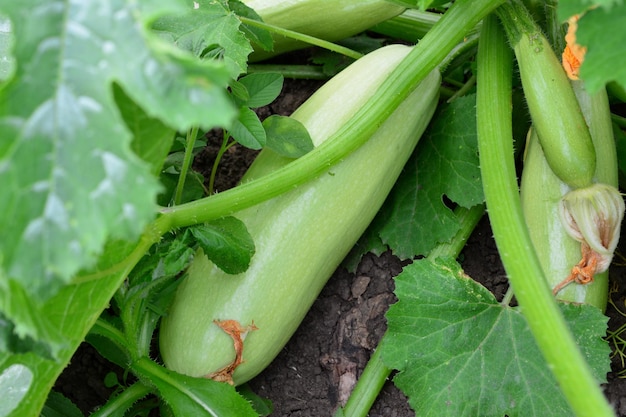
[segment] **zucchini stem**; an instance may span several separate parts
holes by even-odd
[[[134,404],[149,394],[153,392],[153,389],[141,382],[135,382],[134,384],[124,390],[118,395],[113,397],[105,404],[92,414],[89,416],[94,417],[106,417],[122,415]]]
[[[309,65],[299,65],[261,64],[250,64],[248,67],[248,74],[255,73],[278,73],[282,75],[286,78],[297,79],[326,80],[330,78],[331,74],[326,73],[321,66]]]
[[[336,413],[336,417],[366,417],[392,370],[385,365],[380,354],[380,349],[376,349],[370,358],[363,372],[353,390],[345,406]],[[460,224],[460,229],[450,242],[438,244],[430,253],[427,258],[432,260],[442,257],[457,258],[477,224],[484,214],[485,210],[484,204],[480,204],[468,209],[459,206],[455,210],[455,214]],[[386,332],[379,345],[386,341]]]
[[[212,167],[209,180],[208,191],[209,195],[216,193],[214,188],[217,171],[220,162],[225,152],[236,143],[234,142],[228,143],[231,134],[224,130],[222,143],[219,149]]]
[[[240,16],[239,19],[245,24],[267,30],[276,34],[307,43],[316,46],[347,56],[356,60],[362,57],[363,54],[346,47],[308,35],[303,34],[298,32],[282,28],[256,20]]]
[[[493,16],[484,20],[478,52],[477,119],[480,165],[489,216],[497,246],[517,299],[528,321],[530,329],[538,345],[561,387],[568,402],[577,416],[597,417],[614,415],[583,356],[577,346],[553,297],[534,249],[523,218],[514,163],[511,112],[511,94],[512,60],[511,52],[505,43],[502,31]]]
[[[187,176],[190,167],[193,159],[193,153],[194,147],[197,137],[198,131],[198,127],[192,127],[187,133],[185,147],[185,151],[178,182],[177,185],[174,198],[174,205],[177,205],[181,203],[182,197]]]

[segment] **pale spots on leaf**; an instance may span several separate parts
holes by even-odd
[[[53,168],[53,170],[52,175],[54,179],[58,181],[67,178],[67,174],[65,170],[58,166]],[[46,159],[51,159],[53,154],[49,154],[49,158]]]
[[[153,59],[147,59],[144,63],[143,68],[143,72],[145,76],[149,79],[154,78],[159,70],[159,66],[157,62]]]
[[[42,55],[47,53],[51,51],[55,52],[59,50],[61,46],[60,38],[56,37],[51,37],[44,40],[38,45],[36,53],[38,55]]]
[[[123,206],[122,212],[122,216],[127,219],[129,220],[133,220],[137,218],[137,211],[134,205],[127,203],[126,202]]]
[[[76,21],[69,21],[67,28],[69,34],[82,39],[89,39],[93,37],[93,33],[87,28],[83,25]]]
[[[0,161],[0,174],[2,174],[9,171],[10,170],[12,166],[11,161],[7,160],[3,160],[5,161]]]
[[[82,96],[78,98],[78,102],[81,107],[87,111],[89,111],[92,113],[99,113],[103,111],[103,106],[98,102],[92,98],[88,96]]]
[[[50,185],[49,181],[45,180],[41,180],[43,181],[38,181],[32,184],[31,189],[33,191],[38,193],[47,191],[50,189]]]
[[[54,108],[54,104],[52,100],[46,100],[39,105],[32,114],[22,131],[22,139],[27,140],[32,139],[40,135],[40,132],[44,131],[53,132],[55,127]]]
[[[0,19],[0,32],[23,27],[12,46],[12,54],[20,64],[14,68],[12,82],[6,84],[0,93],[10,105],[0,107],[0,126],[10,142],[0,162],[0,184],[7,184],[8,194],[2,207],[20,215],[0,223],[2,229],[22,242],[0,242],[6,270],[21,271],[15,276],[31,294],[43,295],[51,281],[69,282],[77,271],[93,264],[94,258],[112,235],[126,239],[136,239],[155,212],[155,198],[160,186],[147,167],[130,149],[131,136],[111,89],[114,81],[150,116],[163,121],[169,128],[182,130],[199,125],[224,125],[233,118],[235,111],[227,96],[228,71],[219,64],[210,69],[206,63],[174,53],[146,27],[164,10],[173,9],[172,5],[138,5],[133,2],[87,2],[82,0],[16,4],[8,8],[8,19]]]
[[[50,194],[46,202],[44,210],[44,217],[49,220],[57,226],[60,230],[65,230],[69,228],[69,217],[65,206],[62,200],[58,195],[54,194]]]
[[[80,242],[76,240],[73,240],[69,242],[68,247],[70,253],[75,256],[81,256],[83,253],[83,248]]]
[[[90,192],[89,196],[92,200],[96,200],[104,196],[108,196],[113,197],[115,194],[115,188],[113,182],[108,178],[104,178],[98,185],[94,191]]]
[[[117,51],[115,50],[117,49],[114,43],[110,41],[106,41],[102,43],[102,50],[106,55],[110,55]]]
[[[7,19],[0,19],[0,32],[7,33],[11,33],[12,31],[11,21]]]
[[[101,158],[102,162],[106,175],[110,179],[115,182],[120,182],[124,180],[128,166],[126,162],[113,153],[104,151],[106,152],[98,152]]]
[[[121,9],[113,13],[113,19],[116,21],[123,21],[128,19],[129,18],[129,14],[127,9]]]
[[[30,222],[27,226],[24,232],[24,239],[28,241],[33,241],[41,238],[44,231],[45,219],[40,217],[32,220]]]

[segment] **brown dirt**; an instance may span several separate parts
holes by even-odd
[[[283,417],[331,416],[339,404],[345,399],[386,328],[384,313],[395,298],[393,294],[393,277],[400,273],[403,263],[389,252],[380,255],[366,254],[353,274],[341,268],[333,275],[306,317],[300,328],[268,369],[249,383],[256,393],[271,400],[275,406],[273,416]],[[58,381],[56,388],[71,399],[86,413],[105,401],[112,390],[103,385],[104,374],[111,371],[121,372],[99,356],[88,344],[83,344],[67,369]],[[475,278],[501,298],[507,287],[507,281],[492,236],[487,217],[480,222],[459,258],[467,274]],[[373,407],[369,416],[414,416],[405,398],[389,380]],[[287,83],[282,98],[268,110],[280,114],[288,114],[318,86],[320,82],[292,81]],[[226,158],[220,172],[218,189],[225,189],[236,183],[242,171],[252,160],[253,154],[232,151]],[[613,372],[609,374],[606,389],[607,396],[616,409],[618,416],[626,416],[626,381],[617,375],[624,368],[616,356],[613,360]],[[610,318],[609,326],[613,331],[626,322],[626,318],[610,306],[607,312]],[[614,282],[623,283],[626,270],[618,255],[611,271]],[[625,311],[626,285],[615,284],[616,291],[612,295],[615,304]],[[198,157],[196,167],[209,166],[214,151],[208,150]],[[626,244],[622,243],[618,251],[626,254]]]

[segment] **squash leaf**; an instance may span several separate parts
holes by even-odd
[[[147,29],[147,25],[158,15],[178,9],[181,2],[173,0],[151,5],[124,0],[116,0],[104,3],[30,0],[21,2],[3,2],[0,9],[11,20],[14,37],[15,73],[0,92],[0,182],[5,192],[0,202],[0,261],[8,279],[14,281],[36,300],[43,301],[51,296],[79,270],[93,265],[108,238],[135,239],[156,213],[155,200],[159,186],[148,165],[139,159],[130,149],[131,135],[119,113],[112,91],[112,83],[116,84],[149,115],[176,129],[186,129],[194,125],[209,127],[230,124],[236,113],[225,91],[230,76],[222,64],[211,61],[201,61],[162,41]]]
[[[410,258],[416,255],[426,254],[439,243],[448,242],[458,231],[459,225],[454,213],[444,202],[444,196],[456,204],[469,208],[484,201],[478,159],[475,114],[475,94],[459,98],[448,105],[440,106],[423,138],[419,141],[417,149],[405,167],[404,171],[374,223],[383,242],[389,246],[396,255],[402,258]]]
[[[393,382],[408,395],[410,403],[417,415],[440,416],[481,416],[485,417],[518,416],[572,416],[571,411],[548,366],[535,343],[525,319],[518,308],[500,305],[488,290],[464,274],[459,265],[453,260],[439,259],[435,261],[423,259],[408,266],[396,279],[396,291],[399,301],[391,307],[387,315],[389,326],[387,336],[381,347],[383,360],[389,367],[400,370]],[[583,353],[592,368],[599,383],[604,382],[606,374],[610,369],[608,344],[602,339],[608,319],[594,306],[561,305],[562,311]]]
[[[247,57],[252,52],[252,48],[240,26],[240,22],[236,15],[231,11],[227,0],[197,0],[188,3],[187,10],[182,13],[161,17],[153,24],[153,29],[182,49],[190,52],[196,56],[207,58],[219,58],[224,62],[232,78],[234,78],[247,71]]]
[[[249,402],[237,393],[232,385],[203,378],[192,378],[166,369],[146,358],[141,358],[132,365],[133,370],[152,385],[157,388],[161,396],[171,408],[175,416],[180,417],[190,416],[205,417],[215,417],[219,416],[228,417],[254,417],[258,416]]]

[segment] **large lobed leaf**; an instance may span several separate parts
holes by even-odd
[[[192,52],[195,56],[221,57],[224,61],[233,78],[247,71],[247,57],[253,51],[237,16],[230,9],[228,1],[224,0],[197,0],[193,2],[189,2],[189,6],[185,12],[160,18],[154,23],[153,28],[164,37],[177,45],[182,49]]]
[[[395,384],[404,391],[417,415],[462,417],[466,416],[499,417],[504,416],[569,416],[573,414],[534,341],[524,317],[518,308],[500,305],[489,291],[465,275],[458,264],[451,260],[436,260],[423,259],[408,266],[396,280],[396,293],[399,300],[388,312],[389,329],[387,338],[381,347],[383,360],[387,365],[400,371],[394,379]],[[609,347],[602,337],[606,328],[606,317],[596,308],[589,306],[562,305],[562,311],[599,382],[603,382],[609,369]]]
[[[421,254],[426,254],[439,243],[448,241],[458,232],[459,224],[451,209],[444,204],[444,195],[454,202],[464,207],[469,208],[484,201],[478,161],[475,113],[475,94],[456,99],[451,103],[440,107],[435,115],[431,124],[418,145],[418,150],[408,162],[403,173],[375,222],[381,238],[399,257],[408,258]]]
[[[184,2],[176,0],[152,3],[117,0],[102,2],[27,0],[1,3],[0,12],[11,18],[14,40],[15,74],[0,92],[0,180],[5,194],[0,201],[0,268],[31,296],[44,301],[79,270],[91,266],[108,238],[134,239],[156,212],[155,197],[160,187],[147,166],[130,149],[131,136],[116,106],[111,85],[116,83],[151,116],[176,129],[186,129],[193,125],[208,127],[227,124],[237,115],[224,90],[230,76],[222,63],[202,62],[152,35],[146,28],[155,17],[167,11],[177,10]]]

